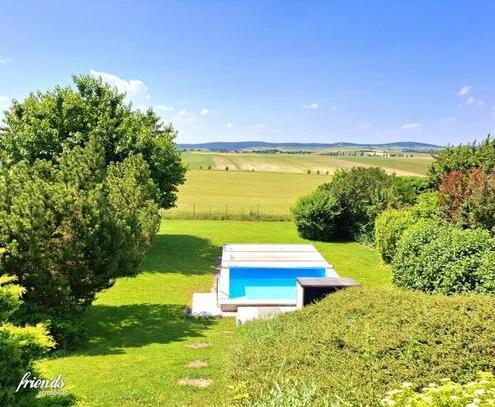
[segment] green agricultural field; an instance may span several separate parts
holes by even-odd
[[[210,167],[215,170],[224,170],[228,167],[230,171],[284,172],[306,174],[308,170],[312,172],[331,173],[340,168],[348,169],[354,166],[379,166],[390,172],[394,172],[400,175],[422,175],[426,173],[432,159],[430,155],[416,155],[412,157],[354,156],[347,155],[343,156],[333,156],[316,153],[306,154],[272,154],[238,153],[194,152],[184,152],[182,157],[191,170],[206,170]]]
[[[241,242],[305,242],[297,236],[293,223],[287,222],[256,222],[167,220],[163,224],[154,244],[145,261],[141,274],[132,278],[120,278],[113,287],[100,294],[88,313],[85,323],[87,338],[77,350],[44,360],[39,363],[41,370],[51,377],[62,374],[68,391],[76,395],[79,406],[213,406],[224,397],[228,383],[224,375],[225,350],[231,340],[236,328],[233,319],[184,319],[182,312],[184,305],[189,304],[193,292],[211,290],[213,266],[223,244]],[[381,263],[378,253],[367,247],[356,243],[315,243],[318,249],[342,276],[354,277],[364,285],[390,285],[390,270]],[[178,384],[180,379],[199,378],[212,380],[211,386],[202,389]],[[201,368],[186,367],[194,360],[205,360],[209,365]],[[193,349],[186,345],[199,342],[208,343],[208,347]]]
[[[166,217],[181,218],[230,218],[235,217],[277,219],[287,219],[289,215],[289,209],[299,197],[309,192],[319,185],[329,181],[330,176],[324,175],[317,175],[257,172],[207,171],[193,171],[188,171],[186,183],[179,188],[177,207],[166,212]]]

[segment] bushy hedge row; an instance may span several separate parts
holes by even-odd
[[[332,401],[337,405],[378,405],[388,390],[399,387],[405,382],[413,383],[416,390],[447,377],[457,382],[465,383],[475,379],[478,371],[494,371],[495,355],[492,348],[495,341],[495,297],[474,294],[462,294],[454,296],[430,295],[415,291],[392,288],[372,288],[360,287],[337,292],[318,303],[294,313],[287,314],[268,321],[255,321],[241,327],[238,331],[237,341],[229,347],[229,371],[234,389],[242,389],[240,396],[242,405],[256,405],[257,400],[283,400],[283,392],[298,400],[306,393],[314,406]],[[284,389],[285,385],[291,387],[291,381],[297,389]]]
[[[341,170],[337,171],[330,182],[321,186],[314,192],[300,199],[292,210],[298,232],[304,238],[326,241],[336,239],[354,239],[368,242],[373,240],[374,222],[376,217],[386,208],[400,206],[414,202],[416,198],[416,193],[425,187],[425,182],[416,177],[408,177],[404,179],[389,175],[379,168],[358,168],[347,170]]]
[[[451,225],[442,225],[434,221],[421,221],[406,230],[398,246],[397,251],[392,263],[393,275],[393,281],[397,286],[431,292],[439,292],[449,294],[467,291],[473,291],[485,293],[495,293],[495,262],[492,261],[495,253],[495,241],[486,230],[463,230]]]

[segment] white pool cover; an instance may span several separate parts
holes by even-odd
[[[324,277],[339,277],[334,269],[316,249],[313,245],[309,244],[227,244],[223,248],[220,275],[218,283],[217,299],[219,307],[224,311],[236,311],[238,306],[296,306],[295,298],[272,298],[230,298],[230,269],[242,268],[253,269],[325,269]]]

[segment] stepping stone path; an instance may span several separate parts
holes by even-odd
[[[187,365],[188,368],[201,368],[206,367],[208,366],[208,362],[206,360],[202,360],[201,359],[192,361],[189,363]]]
[[[178,381],[179,385],[186,386],[191,386],[199,388],[204,388],[208,387],[214,382],[210,379],[201,378],[197,379],[187,378],[183,378]]]
[[[210,344],[206,342],[190,342],[192,343],[188,343],[184,346],[195,349],[204,348],[210,346]]]

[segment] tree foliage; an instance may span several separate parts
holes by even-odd
[[[441,209],[445,218],[449,221],[459,226],[466,228],[483,228],[495,232],[495,172],[488,173],[480,168],[476,168],[467,173],[460,171],[454,171],[446,175],[441,184],[439,190],[439,198]]]
[[[21,161],[26,161],[31,164],[40,159],[49,161],[57,165],[61,156],[76,147],[85,147],[92,139],[103,147],[103,158],[106,165],[121,162],[131,155],[140,155],[148,165],[151,176],[159,190],[158,201],[161,207],[170,208],[175,204],[177,188],[184,180],[185,169],[181,162],[180,155],[173,142],[176,134],[171,125],[164,126],[157,115],[151,110],[144,112],[133,110],[132,106],[125,103],[125,95],[98,79],[87,76],[73,76],[75,88],[57,86],[52,91],[31,93],[22,103],[15,101],[5,115],[6,128],[0,134],[0,148],[3,165],[9,167]]]
[[[435,189],[439,187],[443,179],[450,173],[454,171],[460,171],[466,173],[470,172],[474,168],[480,168],[487,172],[491,172],[495,167],[495,140],[489,136],[479,144],[475,142],[467,145],[451,146],[444,149],[438,153],[429,170],[428,175],[430,186]]]
[[[116,277],[135,273],[157,230],[159,222],[156,186],[150,177],[147,164],[140,155],[130,156],[122,161],[105,166],[103,147],[92,139],[84,148],[78,146],[61,154],[58,165],[44,160],[37,160],[31,165],[24,161],[4,169],[0,177],[0,245],[3,249],[3,255],[0,259],[0,272],[16,275],[20,283],[26,288],[25,303],[20,312],[29,321],[50,319],[52,325],[57,325],[56,320],[87,306],[92,302],[97,292],[110,286]],[[52,327],[57,340],[61,340],[56,327]]]

